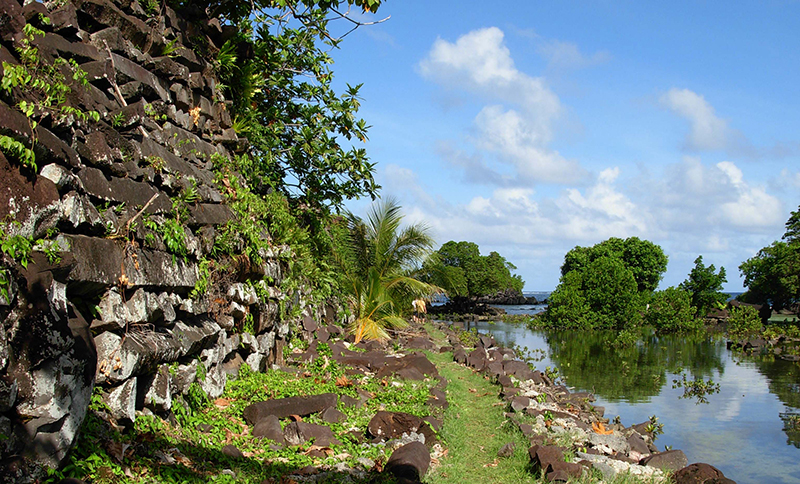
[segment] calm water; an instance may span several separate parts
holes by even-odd
[[[684,451],[690,462],[706,462],[719,468],[725,475],[741,484],[800,483],[800,433],[785,431],[780,413],[800,413],[800,365],[767,357],[752,357],[736,355],[726,349],[724,339],[650,336],[632,348],[616,349],[610,345],[610,335],[569,332],[541,332],[502,323],[477,322],[478,330],[492,333],[499,342],[544,350],[546,356],[535,365],[542,371],[548,366],[558,367],[567,384],[577,390],[592,391],[597,397],[595,404],[606,408],[605,417],[620,415],[624,425],[644,422],[654,413],[664,425],[664,433],[655,441],[661,450],[667,445]],[[721,384],[719,393],[708,396],[709,404],[697,403],[695,399],[682,399],[683,389],[673,389],[673,379],[679,378],[683,373],[691,380],[698,376]],[[519,312],[530,312],[520,307]]]

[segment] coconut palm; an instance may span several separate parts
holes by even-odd
[[[356,341],[363,339],[389,339],[386,328],[400,328],[408,325],[402,314],[412,308],[411,300],[429,296],[440,291],[438,287],[420,281],[411,275],[432,250],[434,243],[425,224],[418,223],[401,228],[403,216],[400,207],[395,199],[389,198],[372,206],[365,220],[351,213],[347,213],[348,235],[346,245],[340,248],[339,257],[344,274],[345,288],[355,317],[348,329],[356,337]]]

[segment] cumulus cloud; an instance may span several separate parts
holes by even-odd
[[[782,202],[764,186],[747,181],[741,169],[733,162],[725,161],[712,165],[705,165],[699,158],[686,156],[681,162],[667,166],[662,176],[640,180],[637,184],[638,198],[642,204],[651,207],[662,229],[666,232],[698,233],[705,236],[722,231],[728,233],[736,232],[763,233],[781,225],[785,216]]]
[[[578,181],[586,174],[576,161],[566,159],[557,152],[547,147],[549,127],[536,125],[531,119],[514,110],[506,110],[500,105],[485,106],[475,118],[476,135],[475,146],[497,154],[507,163],[513,166],[521,181],[540,181],[556,183],[566,183]]]
[[[660,104],[675,114],[685,119],[689,124],[689,130],[684,141],[684,150],[697,152],[706,151],[724,151],[732,155],[752,159],[784,159],[791,156],[795,156],[800,150],[800,144],[796,142],[778,142],[771,146],[755,146],[740,131],[730,127],[728,121],[719,117],[714,108],[702,95],[688,89],[672,88],[659,98]]]
[[[456,42],[452,43],[440,38],[435,41],[427,57],[420,62],[420,71],[423,76],[436,81],[448,87],[470,90],[479,94],[502,99],[523,105],[528,110],[537,112],[537,116],[543,119],[549,119],[557,115],[561,109],[559,98],[547,87],[543,78],[530,76],[518,70],[511,56],[511,52],[504,44],[504,34],[499,28],[491,27],[473,31],[460,37]]]
[[[687,135],[685,145],[689,150],[722,150],[730,145],[732,134],[727,122],[717,116],[713,107],[704,97],[688,89],[681,89],[673,88],[660,97],[661,104],[690,123],[690,131]]]
[[[670,256],[669,271],[663,285],[674,285],[685,278],[698,254],[706,255],[709,261],[728,269],[730,284],[737,284],[735,267],[781,235],[787,214],[783,202],[767,190],[766,186],[755,182],[735,163],[728,161],[705,165],[701,159],[688,156],[654,173],[627,173],[617,166],[603,170],[585,188],[544,189],[540,190],[508,184],[484,193],[476,193],[460,203],[430,195],[436,180],[420,181],[409,169],[392,169],[388,180],[381,180],[385,193],[401,195],[405,209],[415,219],[429,222],[441,243],[450,240],[468,240],[476,242],[485,250],[497,250],[518,266],[524,278],[534,276],[555,287],[564,253],[576,245],[591,245],[611,237],[638,236],[660,244]]]
[[[474,146],[514,169],[514,176],[510,178],[494,170],[488,180],[504,184],[510,180],[520,185],[541,181],[559,183],[573,182],[586,176],[586,172],[575,161],[567,160],[548,146],[552,139],[553,123],[563,111],[559,99],[548,87],[543,78],[531,76],[518,70],[508,48],[504,42],[504,33],[495,26],[473,31],[462,36],[453,43],[440,38],[436,40],[427,56],[419,63],[420,74],[450,89],[468,91],[492,103],[484,106],[474,119]],[[484,162],[481,167],[489,169]]]
[[[548,60],[548,68],[559,70],[572,69],[580,69],[608,62],[611,58],[610,52],[604,51],[600,51],[588,56],[581,52],[577,44],[571,42],[567,42],[555,40],[550,40],[539,45],[537,50],[542,56]]]

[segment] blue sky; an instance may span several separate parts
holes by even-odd
[[[727,268],[729,291],[742,290],[738,264],[781,236],[788,214],[800,206],[800,48],[800,3],[787,1],[741,2],[536,2],[410,1],[388,0],[375,15],[354,14],[361,20],[391,19],[353,31],[332,54],[337,85],[363,83],[361,116],[372,126],[366,146],[384,195],[398,198],[409,220],[429,223],[438,242],[466,240],[478,243],[484,255],[495,249],[518,267],[528,290],[550,290],[556,286],[564,254],[575,245],[591,245],[611,237],[639,236],[661,245],[671,260],[661,288],[682,282],[699,254],[706,263]],[[367,201],[348,203],[355,213],[365,213]],[[330,29],[341,32],[349,28],[340,19]]]

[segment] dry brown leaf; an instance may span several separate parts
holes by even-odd
[[[299,415],[290,415],[290,419],[296,422],[302,422],[303,420],[301,416]]]
[[[118,462],[122,463],[124,456],[126,451],[130,445],[125,443],[116,442],[112,441],[107,444],[107,450],[110,455],[115,458]]]
[[[230,399],[222,398],[218,398],[212,403],[219,408],[225,408],[229,406],[231,401]]]
[[[595,433],[603,435],[609,435],[613,433],[613,429],[606,429],[603,423],[595,422],[593,423],[592,424],[592,428]]]
[[[484,468],[491,467],[497,467],[499,462],[498,458],[497,460],[496,458],[492,463],[486,464],[483,465]]]
[[[477,393],[477,390],[473,388],[469,388],[469,392],[473,393]]]
[[[312,445],[302,453],[305,455],[309,455],[314,452],[318,451],[322,451],[324,453],[328,456],[330,456],[334,455],[334,451],[330,448],[316,445]]]
[[[352,387],[353,383],[347,376],[343,375],[344,376],[337,377],[336,380],[336,386],[341,387]]]

